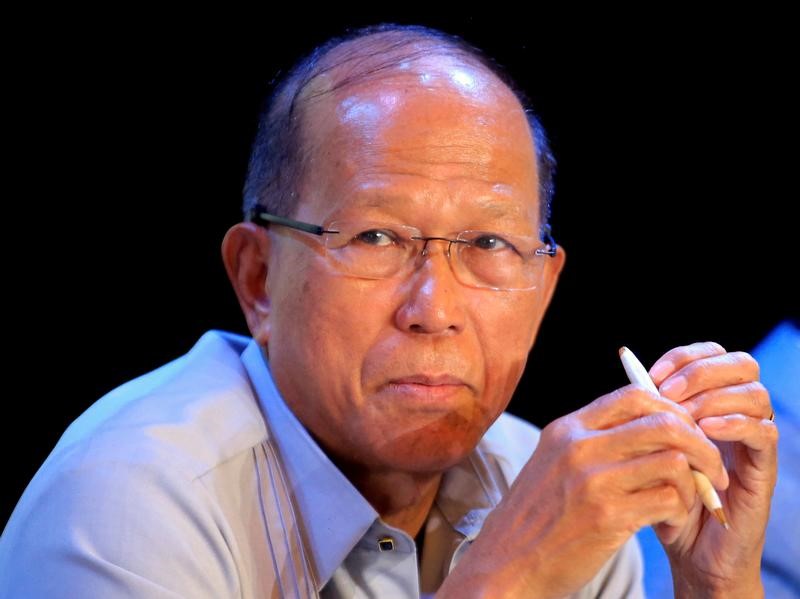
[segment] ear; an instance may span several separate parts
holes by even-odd
[[[265,229],[253,223],[242,222],[232,226],[227,232],[221,245],[222,257],[228,276],[236,294],[252,336],[262,347],[266,347],[269,338],[270,326],[270,299],[267,284],[268,261],[271,248],[270,240]]]
[[[559,245],[557,248],[556,255],[547,259],[544,272],[542,274],[541,292],[543,293],[543,302],[542,306],[543,312],[548,307],[553,295],[561,272],[564,266],[566,258],[566,253],[563,247]]]

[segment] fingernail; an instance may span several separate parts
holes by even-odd
[[[653,367],[649,373],[652,379],[656,380],[661,380],[671,373],[675,369],[674,364],[670,361],[662,361]]]
[[[680,396],[687,387],[687,382],[686,377],[680,376],[669,378],[664,384],[662,384],[659,390],[662,395],[669,396],[673,399],[675,399]]]

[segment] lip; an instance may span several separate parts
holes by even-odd
[[[397,397],[402,399],[405,405],[414,405],[420,407],[439,409],[446,408],[453,409],[453,402],[459,403],[464,400],[463,392],[471,387],[461,379],[451,375],[439,375],[417,374],[393,379],[384,386],[384,390]]]
[[[416,374],[391,380],[389,384],[401,385],[408,384],[431,386],[464,386],[467,384],[461,379],[452,375],[442,374],[438,375]]]

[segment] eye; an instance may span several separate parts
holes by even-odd
[[[513,245],[501,237],[490,234],[484,234],[478,237],[477,237],[471,241],[470,245],[478,249],[490,251],[498,251],[506,249],[514,250]]]
[[[370,229],[356,234],[353,239],[366,245],[377,246],[379,247],[391,245],[397,242],[399,239],[397,234],[390,230],[378,229]]]

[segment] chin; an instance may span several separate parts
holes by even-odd
[[[449,434],[410,433],[398,437],[380,448],[377,457],[382,466],[399,471],[422,473],[436,473],[445,471],[460,462],[471,453],[481,438],[479,434],[453,436]]]

